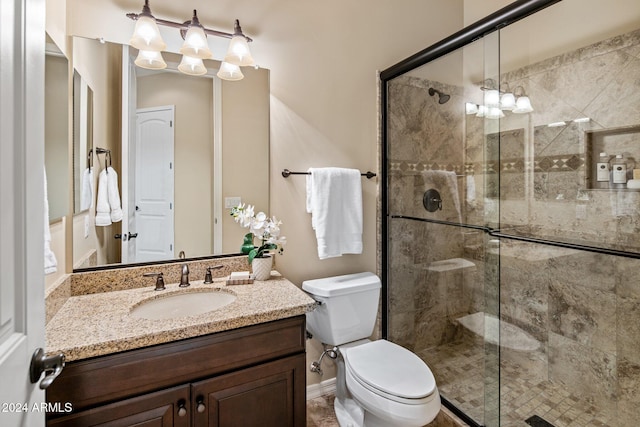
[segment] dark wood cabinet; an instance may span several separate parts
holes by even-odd
[[[306,420],[305,317],[295,317],[190,339],[69,363],[47,391],[47,402],[71,405],[74,410],[69,414],[48,414],[47,426],[177,426],[262,427],[305,426]]]
[[[138,397],[132,398],[51,420],[47,424],[53,427],[61,426],[70,427],[99,426],[122,427],[128,426],[161,427],[186,427],[190,426],[190,413],[188,409],[190,398],[190,387],[186,385],[153,393],[149,393]]]
[[[205,427],[241,426],[246,427],[287,427],[302,426],[306,421],[305,406],[296,401],[295,390],[305,387],[305,355],[298,355],[270,363],[202,381],[192,384],[191,392],[194,411],[194,426]]]

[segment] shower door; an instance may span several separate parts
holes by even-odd
[[[473,419],[488,425],[498,417],[498,346],[484,341],[486,319],[496,320],[499,315],[497,272],[498,246],[483,231],[486,226],[497,223],[499,210],[498,181],[499,140],[484,142],[499,131],[497,120],[465,114],[466,103],[484,104],[483,94],[475,91],[478,82],[498,78],[498,32],[496,32],[387,82],[387,118],[388,248],[388,268],[386,276],[388,309],[386,328],[388,339],[408,348],[421,357],[433,371],[441,396]]]
[[[431,368],[445,405],[471,425],[498,426],[634,426],[640,417],[640,267],[640,2],[619,0],[614,5],[596,0],[553,1],[519,1],[389,69],[382,72],[382,155],[383,163],[382,218],[383,336],[416,352]]]

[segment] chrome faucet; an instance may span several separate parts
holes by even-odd
[[[186,287],[190,286],[189,279],[189,269],[187,264],[182,264],[181,278],[179,286],[180,287]]]

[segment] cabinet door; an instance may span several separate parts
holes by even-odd
[[[118,427],[122,426],[151,427],[186,427],[190,426],[189,386],[185,385],[124,400],[48,421],[47,426],[83,427],[87,426]]]
[[[229,427],[235,426],[240,427],[303,427],[306,422],[306,405],[305,354],[300,354],[192,384],[192,399],[194,426]]]

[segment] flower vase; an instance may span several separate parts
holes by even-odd
[[[252,260],[252,269],[254,276],[255,280],[261,280],[259,281],[268,280],[271,276],[271,272],[273,265],[273,257],[270,255],[266,255],[260,258],[257,257]]]

